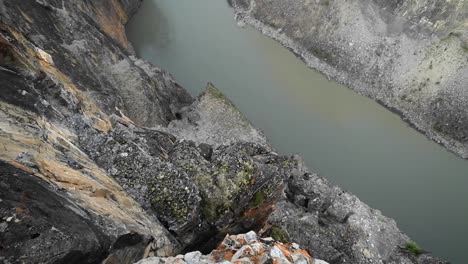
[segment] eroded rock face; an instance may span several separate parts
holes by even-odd
[[[262,227],[283,187],[283,181],[290,173],[289,158],[272,153],[265,139],[222,94],[210,84],[205,95],[195,100],[164,71],[132,56],[122,27],[140,1],[1,1],[0,6],[0,88],[0,141],[2,148],[0,159],[26,174],[33,181],[42,180],[41,193],[50,193],[46,201],[31,196],[31,204],[62,203],[61,197],[67,197],[69,203],[80,210],[80,214],[59,210],[52,215],[36,214],[37,207],[24,207],[25,219],[37,218],[28,228],[41,230],[43,239],[53,227],[60,231],[67,226],[54,226],[54,221],[62,213],[77,223],[86,222],[89,232],[66,245],[62,238],[50,245],[59,255],[44,262],[67,263],[83,258],[85,262],[129,263],[145,256],[157,255],[164,256],[172,255],[186,247],[209,247],[220,240],[226,232],[240,232]],[[43,250],[45,240],[32,238],[28,243],[31,251],[26,253],[23,242],[29,236],[20,216],[12,214],[14,219],[20,219],[18,229],[12,229],[10,235],[2,236],[2,244],[15,246],[0,254],[13,262],[21,254],[27,263],[34,257],[47,259],[49,253]],[[183,123],[189,112],[191,116],[202,116],[199,123]],[[188,137],[198,124],[202,130],[196,138]],[[35,192],[36,185],[24,185],[24,192]],[[227,110],[231,119],[220,120],[218,115]],[[10,203],[21,203],[19,196]],[[168,126],[173,119],[180,123]],[[70,232],[69,237],[78,235]],[[18,237],[13,235],[26,232]]]
[[[399,230],[394,220],[388,218],[382,215],[380,211],[370,208],[355,196],[332,185],[325,179],[315,174],[311,174],[298,157],[296,169],[288,181],[285,196],[276,204],[277,208],[270,217],[268,223],[272,226],[269,232],[274,238],[283,240],[285,242],[295,242],[302,245],[313,256],[332,263],[447,263],[425,254],[418,256],[413,255],[405,249],[405,244],[411,240]]]
[[[232,0],[238,19],[243,23],[248,23],[290,48],[311,67],[350,87],[359,93],[369,97],[397,112],[429,137],[464,158],[468,158],[468,129],[466,125],[468,95],[467,88],[468,82],[468,2],[462,0],[454,1],[443,1],[429,0],[407,1],[362,0],[356,1],[313,0]]]
[[[99,229],[90,222],[87,212],[66,197],[66,193],[54,190],[46,182],[28,173],[2,161],[0,165],[1,175],[0,181],[1,217],[2,218],[0,239],[2,247],[2,253],[12,261],[20,261],[53,262],[62,260],[77,264],[80,259],[85,263],[95,262],[106,257],[111,244],[111,240],[103,229]],[[34,248],[41,244],[39,249]],[[141,236],[140,241],[145,240]]]
[[[15,1],[0,1],[0,173],[0,209],[0,256],[4,262],[85,263],[131,263],[147,256],[173,256],[182,251],[196,249],[209,252],[227,233],[239,233],[251,230],[261,231],[285,241],[292,236],[308,247],[308,251],[332,260],[330,253],[343,252],[347,260],[362,261],[359,251],[372,260],[379,258],[394,259],[400,243],[407,240],[391,220],[381,217],[351,195],[341,195],[338,187],[331,187],[318,177],[306,182],[297,181],[298,177],[309,174],[298,157],[283,157],[274,152],[261,132],[252,126],[238,110],[212,84],[195,100],[166,72],[134,57],[123,30],[125,22],[138,5],[140,0],[64,1]],[[299,218],[296,213],[311,217],[310,225],[295,227]],[[375,251],[366,240],[371,232],[373,241],[389,242],[388,248],[380,243]],[[352,207],[361,208],[354,214],[362,216],[359,221],[349,214]],[[320,238],[311,246],[305,240],[320,233]],[[286,198],[282,197],[285,179],[289,179]],[[416,263],[415,259],[403,254],[402,260]],[[385,229],[387,241],[378,232]],[[312,192],[319,194],[314,201]],[[339,200],[340,206],[332,210]]]
[[[203,244],[214,237],[220,239],[227,232],[238,232],[261,227],[272,209],[273,202],[277,200],[282,189],[283,179],[290,175],[294,165],[294,160],[272,153],[270,149],[257,143],[243,142],[236,142],[229,145],[211,146],[206,143],[179,139],[172,135],[158,130],[124,125],[120,117],[115,119],[112,130],[105,134],[88,129],[80,139],[80,144],[93,160],[110,175],[135,199],[146,209],[151,212],[170,229],[184,246],[197,245],[200,249]]]

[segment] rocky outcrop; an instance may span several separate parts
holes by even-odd
[[[370,209],[353,196],[327,184],[322,178],[315,176],[304,182],[300,179],[311,176],[298,157],[283,157],[274,152],[261,132],[252,126],[230,101],[211,84],[198,98],[192,98],[167,72],[134,57],[124,33],[124,25],[140,0],[57,0],[15,1],[0,1],[0,173],[0,258],[5,263],[131,263],[146,257],[171,257],[182,251],[200,250],[208,253],[227,235],[254,230],[281,240],[295,239],[307,246],[308,251],[327,260],[369,262],[399,260],[403,263],[417,263],[417,258],[399,248],[409,239],[396,228],[395,223]],[[303,225],[304,216],[311,221]]]
[[[169,243],[164,238],[164,232],[161,227],[145,218],[143,211],[135,212],[143,215],[132,215],[133,219],[123,219],[131,214],[123,210],[135,210],[138,206],[129,204],[124,208],[117,209],[116,202],[110,204],[102,201],[105,197],[96,198],[95,202],[104,205],[109,205],[115,207],[99,211],[88,208],[78,201],[73,195],[63,190],[59,190],[30,171],[17,164],[9,164],[2,161],[0,165],[0,171],[2,176],[0,180],[0,216],[3,220],[0,224],[1,255],[4,263],[64,263],[97,263],[107,257],[107,263],[114,263],[112,259],[118,260],[118,263],[130,263],[141,258],[147,245],[151,242],[152,236],[161,238],[157,243],[161,246]],[[171,255],[174,251],[160,252],[163,255]],[[122,201],[122,197],[116,196],[112,198]]]
[[[167,256],[191,247],[204,248],[218,242],[228,232],[240,232],[258,228],[263,225],[283,187],[283,179],[291,173],[290,159],[272,152],[261,132],[254,128],[230,102],[210,84],[203,96],[195,100],[165,71],[134,58],[122,27],[140,1],[31,1],[1,1],[0,6],[0,117],[0,159],[5,172],[5,190],[18,186],[18,193],[7,200],[8,192],[2,198],[3,217],[0,256],[9,262],[34,262],[36,258],[52,263],[97,263],[104,260],[108,263],[130,263],[146,256]],[[83,229],[83,236],[78,236],[75,229],[66,230],[74,223]],[[20,173],[28,184],[22,185],[13,177]],[[67,224],[56,224],[62,214]],[[49,213],[39,213],[49,206],[53,207]],[[59,206],[66,206],[64,210],[53,209]]]
[[[311,67],[350,87],[359,93],[373,99],[398,113],[406,120],[429,137],[464,158],[468,158],[468,93],[466,88],[468,81],[468,3],[464,1],[437,1],[433,0],[401,1],[363,0],[358,1],[310,0],[232,0],[241,24],[248,23],[292,50]]]
[[[285,195],[276,205],[276,209],[270,217],[268,221],[270,235],[285,242],[295,242],[301,245],[314,257],[333,263],[447,263],[422,253],[427,251],[416,252],[409,250],[410,239],[398,229],[395,221],[382,215],[380,211],[370,208],[355,196],[332,185],[324,178],[309,172],[299,157],[297,157],[297,167],[287,182]]]
[[[233,235],[227,235],[217,248],[208,255],[202,255],[200,251],[190,252],[184,255],[178,255],[174,257],[164,258],[155,257],[142,260],[137,264],[160,264],[164,263],[169,264],[175,263],[186,264],[209,264],[220,263],[255,264],[259,263],[304,264],[328,264],[320,259],[312,259],[308,252],[300,248],[299,244],[285,244],[270,237],[262,238],[258,237],[256,233],[252,231],[245,234]]]

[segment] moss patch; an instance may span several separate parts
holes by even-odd
[[[252,199],[252,206],[255,207],[256,207],[263,203],[267,197],[265,193],[263,191],[259,191],[255,193]]]
[[[270,236],[277,241],[279,241],[283,243],[288,243],[291,241],[289,241],[287,233],[280,227],[276,225],[273,225],[270,230]]]
[[[242,185],[247,185],[252,182],[250,181],[253,179],[253,175],[254,169],[253,165],[247,162],[243,162],[242,165],[242,170],[238,172],[237,173],[238,182]]]
[[[178,178],[176,175],[167,175],[161,172],[158,176],[154,177],[147,183],[148,189],[146,197],[150,202],[152,208],[163,216],[165,217],[174,218],[179,222],[183,222],[188,215],[190,210],[189,211],[190,202],[187,198],[187,192],[183,189],[176,188],[173,186],[177,186],[174,181]]]

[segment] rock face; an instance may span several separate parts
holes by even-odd
[[[238,19],[243,23],[248,23],[277,40],[292,50],[311,67],[371,98],[402,115],[402,117],[428,136],[462,157],[468,158],[468,92],[466,88],[468,84],[468,2],[462,0],[452,1],[420,0],[387,1],[377,0],[344,1],[326,0],[232,0]]]
[[[230,102],[210,84],[204,94],[195,100],[167,73],[134,57],[124,34],[124,24],[140,1],[0,1],[0,140],[2,147],[0,158],[5,176],[2,194],[2,231],[0,256],[11,262],[34,262],[36,258],[52,263],[98,263],[106,259],[106,263],[129,263],[150,255],[169,256],[187,247],[210,248],[228,232],[237,233],[263,226],[283,188],[283,179],[291,173],[293,161],[272,152],[261,132],[254,128]],[[77,235],[77,227],[83,227],[83,236]],[[26,180],[23,185],[15,177],[19,175]],[[53,207],[49,213],[41,213],[49,206]],[[18,194],[7,196],[16,187]],[[225,111],[224,120],[218,117]],[[53,209],[59,205],[66,209]],[[70,222],[59,224],[58,220]],[[74,222],[76,228],[69,229]]]
[[[274,152],[261,132],[252,126],[227,98],[210,83],[203,94],[194,100],[167,72],[134,57],[124,32],[124,24],[139,5],[139,0],[34,0],[16,1],[0,1],[0,200],[0,259],[5,263],[132,263],[148,256],[173,256],[182,251],[200,250],[208,253],[229,233],[240,233],[255,230],[282,240],[294,239],[307,246],[308,251],[327,260],[360,263],[390,262],[417,263],[418,259],[398,247],[409,239],[397,229],[395,223],[367,207],[355,197],[327,184],[322,178],[309,174],[299,157],[283,157]]]
[[[333,263],[447,263],[424,254],[419,256],[411,254],[405,246],[409,239],[406,235],[399,231],[395,221],[382,215],[380,211],[370,208],[353,195],[329,184],[327,180],[315,174],[311,174],[301,161],[300,157],[296,157],[296,169],[288,180],[285,195],[276,205],[276,209],[270,217],[268,223],[271,227],[269,233],[272,237],[288,242],[295,242],[301,245],[314,257]]]

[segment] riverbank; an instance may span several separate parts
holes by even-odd
[[[306,168],[299,156],[283,157],[272,150],[265,138],[221,92],[210,83],[199,97],[193,98],[169,73],[134,56],[125,34],[124,25],[140,4],[138,0],[114,1],[71,0],[63,2],[21,1],[14,4],[0,2],[0,83],[2,90],[0,97],[0,142],[4,150],[0,153],[0,219],[1,261],[6,262],[80,263],[131,263],[150,256],[173,256],[188,249],[209,249],[227,233],[239,233],[250,230],[264,231],[281,240],[308,240],[307,250],[320,254],[336,263],[419,263],[441,263],[424,252],[411,250],[409,238],[398,229],[395,222]],[[221,140],[227,144],[217,144]]]
[[[447,4],[445,8],[428,4],[431,11],[424,12],[419,2],[412,7],[410,2],[395,6],[367,1],[343,4],[332,1],[296,1],[292,3],[277,1],[270,2],[234,0],[232,4],[240,25],[249,24],[264,34],[276,40],[293,52],[310,67],[351,88],[358,93],[373,99],[399,115],[414,128],[461,157],[468,158],[468,128],[467,123],[468,110],[465,106],[468,101],[468,94],[464,88],[468,83],[468,75],[467,28],[463,21],[466,21],[466,2]],[[451,16],[445,20],[440,14],[446,12],[453,12]]]

